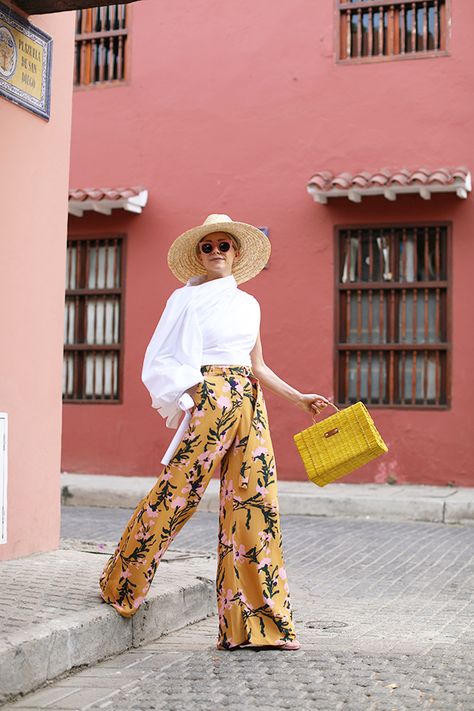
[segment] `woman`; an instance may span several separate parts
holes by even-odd
[[[298,649],[292,618],[287,577],[282,554],[275,465],[265,406],[260,383],[312,414],[327,406],[327,399],[317,394],[302,394],[280,379],[264,362],[259,332],[260,308],[256,299],[236,286],[254,276],[266,265],[270,254],[269,239],[257,228],[232,220],[226,215],[210,215],[203,224],[180,235],[169,249],[168,264],[175,276],[186,285],[172,293],[145,354],[142,378],[151,395],[153,405],[167,421],[168,427],[176,427],[182,410],[187,413],[162,462],[166,466],[148,495],[139,503],[115,551],[105,567],[100,582],[102,597],[126,618],[134,614],[144,600],[159,563],[172,540],[194,512],[214,472],[220,466],[221,484],[218,547],[217,590],[219,623],[218,648],[231,650],[244,645]]]

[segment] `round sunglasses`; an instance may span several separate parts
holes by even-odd
[[[209,254],[213,252],[214,246],[212,243],[206,242],[199,245],[200,251],[205,254]],[[218,250],[223,253],[228,252],[233,244],[229,241],[220,241],[218,244]]]

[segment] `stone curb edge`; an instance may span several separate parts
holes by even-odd
[[[216,606],[213,580],[198,574],[190,584],[171,591],[151,593],[134,617],[128,620],[121,617],[107,605],[100,604],[90,609],[31,627],[27,631],[14,634],[0,644],[0,706],[36,689],[77,667],[92,665],[107,658],[155,640],[163,635],[205,618],[215,613]],[[30,635],[33,628],[34,636]]]
[[[281,514],[332,517],[345,517],[392,521],[413,521],[467,525],[474,526],[474,489],[461,489],[441,487],[426,487],[426,491],[419,491],[424,487],[413,487],[413,494],[409,487],[384,487],[380,485],[376,487],[357,485],[357,491],[345,492],[344,485],[336,485],[332,491],[319,489],[312,485],[303,484],[300,491],[286,490],[285,482],[279,482],[279,504]],[[103,476],[63,474],[61,478],[64,505],[77,506],[134,508],[139,500],[146,494],[153,481],[130,477],[107,477]],[[212,479],[199,506],[200,511],[219,512],[218,482]]]
[[[420,497],[412,499],[396,498],[389,496],[381,496],[377,498],[369,496],[361,496],[344,498],[339,496],[311,497],[286,492],[279,495],[279,508],[281,514],[327,517],[359,518],[387,521],[412,521],[463,525],[474,526],[474,491],[471,499],[455,498],[456,492],[452,492],[453,498]],[[217,494],[209,497],[202,510],[219,511],[219,500]]]

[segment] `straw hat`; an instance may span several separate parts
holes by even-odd
[[[202,238],[215,232],[225,232],[235,237],[239,243],[240,258],[235,261],[232,272],[237,283],[245,282],[258,274],[266,264],[270,256],[271,248],[269,240],[262,231],[248,224],[234,221],[227,215],[221,214],[211,214],[206,219],[203,224],[188,230],[179,236],[172,244],[168,253],[168,264],[171,271],[181,282],[186,283],[191,277],[207,273],[198,258],[196,252],[197,245]]]

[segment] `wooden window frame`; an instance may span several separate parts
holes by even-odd
[[[334,248],[335,252],[334,289],[334,361],[333,377],[335,401],[339,407],[346,407],[350,402],[342,402],[339,396],[342,389],[340,385],[340,363],[339,356],[341,351],[350,350],[368,351],[377,349],[378,344],[363,343],[359,344],[349,344],[340,342],[341,306],[340,293],[342,289],[340,280],[341,266],[340,233],[344,230],[396,230],[400,229],[440,227],[446,229],[446,258],[447,262],[446,275],[446,308],[446,343],[441,344],[446,354],[446,402],[437,404],[383,403],[369,403],[368,408],[375,409],[437,411],[446,411],[451,409],[452,381],[452,282],[452,221],[420,221],[380,223],[351,223],[334,225]],[[376,289],[378,284],[385,284],[388,290],[392,284],[401,289],[404,282],[389,281],[385,282],[361,282],[368,290],[371,283]],[[383,350],[390,351],[390,345],[394,345],[394,350],[403,350],[398,343],[385,343]],[[434,350],[436,344],[429,344],[431,347],[424,350]],[[436,281],[432,281],[429,286],[436,288]],[[407,282],[412,289],[416,282]],[[410,350],[410,344],[406,344],[405,350]],[[423,350],[422,343],[419,350]],[[357,289],[356,285],[350,288]]]
[[[451,38],[451,34],[452,0],[445,0],[445,34],[441,38],[444,45],[442,49],[410,52],[394,54],[372,56],[342,57],[341,22],[341,11],[344,9],[363,9],[367,10],[372,7],[387,7],[401,5],[406,5],[411,0],[369,0],[372,4],[369,5],[367,1],[362,0],[359,2],[349,2],[349,0],[334,0],[335,4],[335,11],[334,36],[336,52],[336,63],[346,65],[373,63],[392,61],[403,61],[419,59],[430,59],[450,56]],[[424,0],[415,0],[417,4]]]
[[[82,91],[99,90],[122,87],[130,85],[130,67],[131,55],[133,14],[132,3],[125,4],[126,10],[126,28],[124,33],[126,37],[124,56],[124,78],[99,82],[81,83],[73,83],[73,91]],[[90,36],[88,34],[82,35],[75,34],[74,63],[74,76],[75,74],[76,52],[77,41],[85,39]],[[100,40],[100,35],[105,37],[113,34],[109,32],[105,33],[90,33],[91,38],[93,36]],[[110,5],[114,5],[118,3],[110,3]],[[87,9],[94,9],[92,8],[84,8]]]
[[[120,304],[119,325],[120,343],[111,345],[97,346],[93,344],[64,344],[64,352],[73,351],[116,350],[119,354],[117,388],[118,386],[118,397],[114,399],[68,398],[62,398],[63,405],[122,405],[124,400],[124,377],[125,343],[124,333],[125,315],[125,294],[127,251],[127,235],[123,233],[89,234],[69,234],[66,242],[96,241],[116,239],[121,241],[121,287],[110,291],[120,294]],[[65,289],[65,296],[79,292],[84,295],[100,293],[104,293],[104,289],[81,289],[69,290]]]

